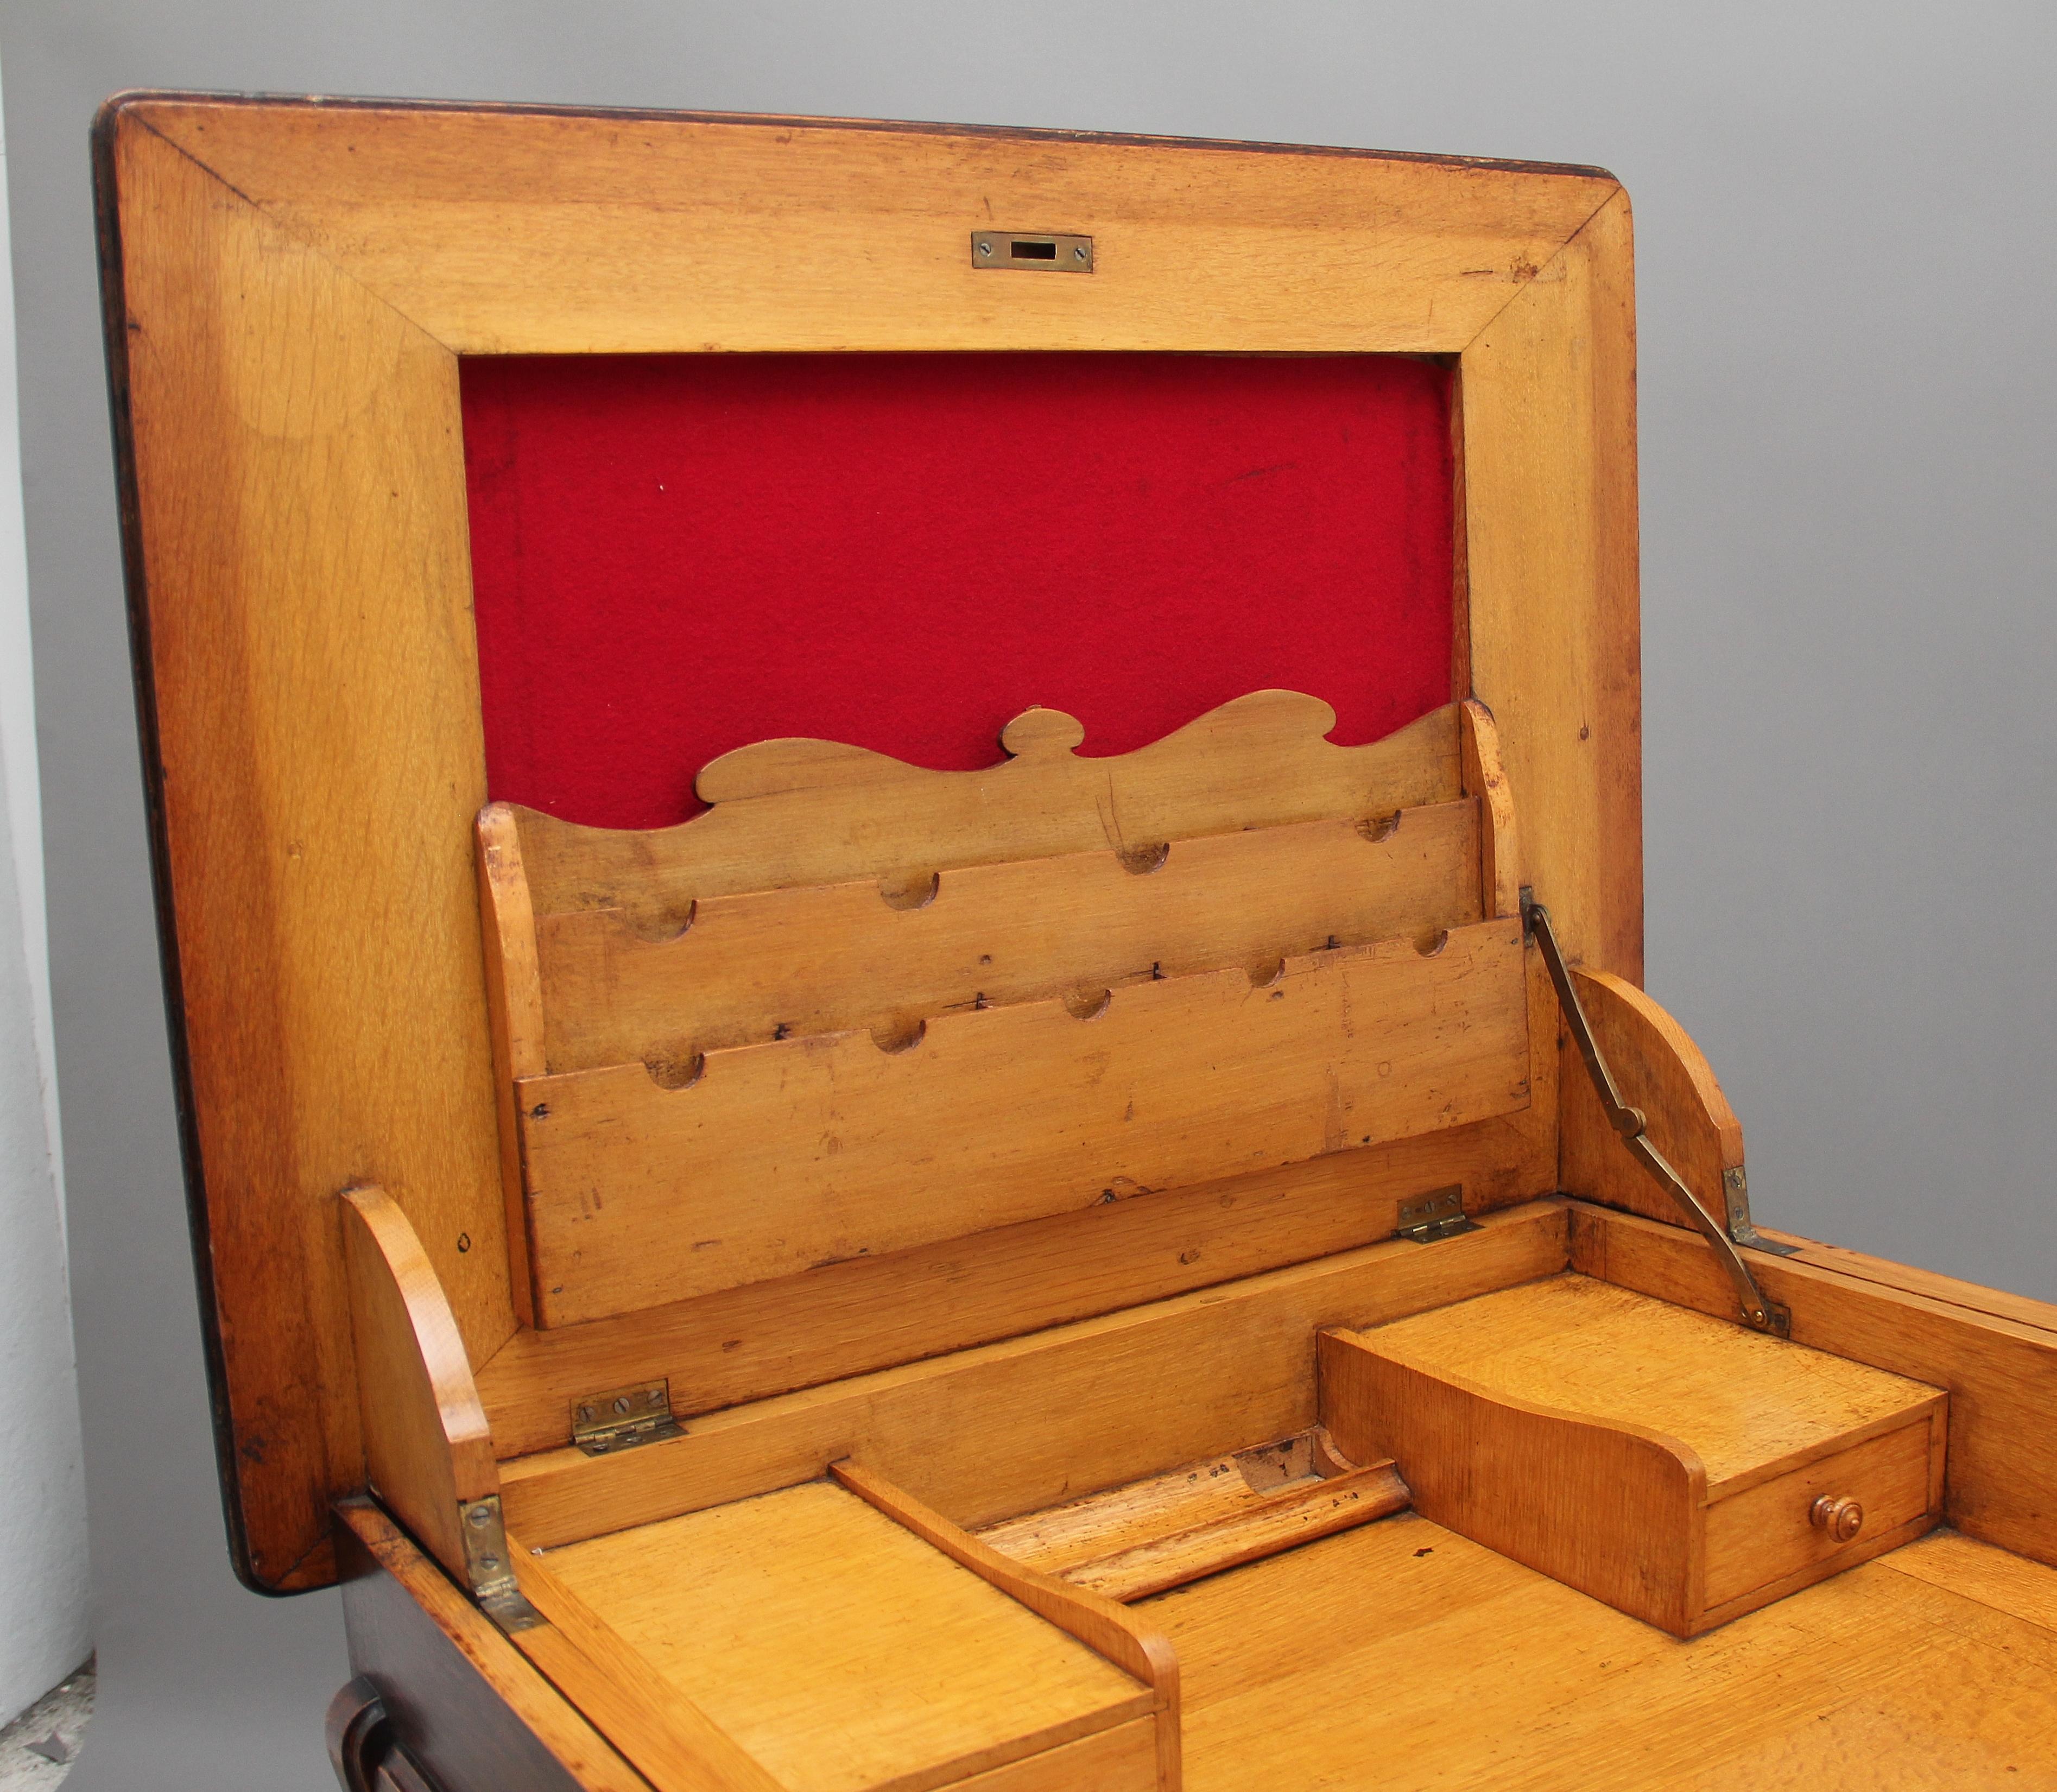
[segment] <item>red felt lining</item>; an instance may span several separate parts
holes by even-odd
[[[653,827],[697,813],[692,776],[719,752],[768,736],[811,734],[944,769],[993,763],[1001,726],[1036,703],[1079,716],[1088,755],[1131,751],[1248,690],[1278,685],[1323,696],[1338,712],[1338,742],[1373,739],[1451,698],[1453,486],[1446,370],[1408,358],[1001,354],[474,358],[462,363],[462,400],[489,787],[492,795],[595,825]]]

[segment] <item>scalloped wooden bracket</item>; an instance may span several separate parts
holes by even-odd
[[[1302,693],[1266,689],[1233,700],[1157,741],[1123,755],[1081,757],[1086,732],[1077,720],[1056,709],[1030,708],[1001,731],[1006,759],[982,771],[939,772],[858,747],[801,738],[755,743],[711,761],[695,785],[710,811],[675,827],[644,831],[591,829],[513,805],[535,914],[612,906],[640,924],[676,926],[691,900],[747,891],[876,878],[910,884],[951,867],[1111,849],[1143,863],[1170,841],[1281,823],[1365,816],[1455,799],[1461,795],[1457,705],[1437,710],[1373,743],[1342,747],[1326,739],[1336,719],[1330,704]]]

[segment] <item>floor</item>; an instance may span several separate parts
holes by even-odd
[[[93,1711],[96,1686],[94,1664],[90,1661],[0,1731],[0,1792],[40,1792],[58,1785],[66,1777]]]

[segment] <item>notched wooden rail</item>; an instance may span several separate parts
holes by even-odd
[[[799,1271],[824,1261],[905,1248],[1112,1199],[1116,1183],[1171,1188],[1516,1112],[1529,1100],[1527,995],[1520,923],[1515,918],[1450,931],[1426,955],[1407,939],[1290,958],[1262,985],[1238,967],[1117,989],[1082,1021],[1063,1000],[940,1017],[908,1050],[884,1052],[869,1033],[806,1037],[708,1053],[702,1072],[672,1088],[640,1064],[520,1080],[517,1092],[539,1323],[567,1324]]]

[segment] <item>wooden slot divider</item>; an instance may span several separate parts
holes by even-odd
[[[1401,937],[1420,938],[1478,922],[1479,805],[1466,800],[1370,817],[1286,823],[1171,842],[1140,867],[1112,850],[942,869],[904,902],[878,880],[783,888],[696,899],[677,931],[644,931],[620,908],[577,908],[535,919],[524,942],[541,960],[549,1070],[560,1073],[633,1062],[684,1065],[704,1052],[791,1037],[866,1029],[882,1042],[910,1040],[936,1015],[1047,999],[1230,966],[1271,968],[1282,957]],[[497,805],[486,814],[505,830],[508,812]],[[521,1076],[546,1068],[532,1054]]]
[[[1148,1193],[1125,1183],[1092,1207],[882,1255],[856,1257],[803,1272],[577,1326],[521,1330],[478,1372],[479,1389],[501,1454],[522,1457],[567,1442],[572,1403],[587,1393],[661,1377],[669,1382],[673,1412],[687,1417],[1027,1334],[1373,1244],[1393,1234],[1401,1205],[1454,1184],[1473,1216],[1546,1196],[1556,1188],[1556,1145],[1526,1112],[1177,1190]]]
[[[516,1317],[524,1329],[535,1322],[528,1242],[526,1191],[521,1156],[515,1089],[518,1080],[547,1071],[546,1014],[536,918],[521,860],[518,827],[508,805],[493,803],[481,811],[475,828],[476,859],[483,926],[484,967],[499,1121],[500,1162],[512,1293]]]
[[[709,1053],[690,1084],[665,1088],[641,1064],[522,1080],[517,1086],[539,1323],[573,1324],[805,1269],[822,1261],[902,1249],[1111,1199],[1120,1183],[1153,1189],[1187,1185],[1518,1111],[1529,1102],[1529,1046],[1521,922],[1511,918],[1449,931],[1429,947],[1405,939],[1286,959],[1268,983],[1233,968],[1108,991],[1083,1013],[1062,1000],[939,1017],[909,1050],[886,1053],[865,1033],[785,1041]]]
[[[1490,710],[1476,699],[1466,699],[1459,707],[1463,789],[1480,804],[1477,866],[1482,914],[1492,918],[1520,914],[1520,867],[1514,799],[1500,753],[1497,727]]]
[[[1172,1647],[1161,1631],[1115,1600],[1029,1568],[968,1532],[883,1477],[846,1457],[830,1464],[830,1473],[839,1484],[947,1556],[1150,1687],[1157,1697],[1157,1782],[1160,1792],[1179,1792],[1182,1781],[1179,1663]]]
[[[1432,1246],[1394,1240],[1150,1304],[718,1412],[693,1421],[684,1437],[596,1458],[565,1447],[501,1463],[507,1522],[533,1544],[549,1548],[814,1480],[838,1457],[854,1457],[969,1529],[1244,1446],[1251,1437],[1286,1437],[1318,1422],[1313,1337],[1323,1326],[1365,1326],[1561,1271],[1568,1260],[1562,1203],[1542,1200],[1482,1216],[1474,1231]],[[964,1449],[963,1413],[978,1413],[978,1448]]]
[[[2045,1329],[1830,1267],[1760,1251],[1744,1255],[1765,1293],[1791,1310],[1793,1341],[1940,1387],[1949,1394],[1943,1515],[1959,1531],[2039,1562],[2057,1563],[2057,1437],[2046,1421],[2057,1400],[2057,1337]],[[1734,1311],[1731,1286],[1697,1234],[1605,1207],[1568,1202],[1572,1266],[1583,1274],[1725,1318]]]

